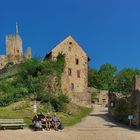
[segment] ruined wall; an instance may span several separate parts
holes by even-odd
[[[4,55],[0,55],[0,69],[1,69],[5,66],[6,62],[6,59]]]
[[[88,90],[92,97],[91,96],[91,101],[92,103],[101,105],[106,106],[108,105],[108,91],[107,90],[103,90],[97,89],[93,87],[88,87]]]
[[[135,77],[134,75],[133,82],[133,91],[138,90],[140,91],[140,75],[136,75]]]
[[[30,59],[31,57],[31,49],[32,48],[28,47],[25,54],[26,59]]]
[[[114,116],[115,115],[114,112],[116,108],[117,102],[118,100],[122,98],[126,98],[128,96],[126,96],[121,93],[109,92],[108,95],[108,111],[110,115]]]
[[[98,104],[104,105],[107,106],[108,104],[108,91],[104,90],[100,90],[100,93],[98,95],[98,100],[99,98]]]

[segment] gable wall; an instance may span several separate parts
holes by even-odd
[[[62,78],[61,87],[64,93],[67,93],[73,98],[72,96],[77,96],[78,98],[83,96],[83,100],[87,100],[86,97],[87,97],[86,93],[87,95],[88,74],[87,76],[88,71],[88,67],[87,62],[88,62],[88,58],[86,54],[75,41],[70,37],[68,37],[68,38],[55,47],[52,51],[52,58],[55,59],[58,55],[58,54],[62,52],[64,55],[65,53],[65,67],[64,72]],[[68,73],[68,68],[71,68],[72,70],[72,76],[69,76]],[[81,71],[80,72],[80,78],[77,77],[77,70]],[[76,58],[77,59],[79,60],[79,64],[77,66],[76,62]],[[74,89],[72,90],[71,82],[72,83],[74,84]],[[70,52],[69,47],[71,47],[71,51]],[[72,44],[69,44],[69,42],[72,42]]]

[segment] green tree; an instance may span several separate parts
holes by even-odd
[[[63,72],[65,65],[65,59],[64,55],[60,54],[59,54],[56,60],[57,61],[49,61],[51,60],[42,61],[36,58],[34,58],[30,59],[19,65],[18,64],[17,74],[12,77],[7,79],[3,79],[3,83],[1,80],[0,84],[1,94],[0,102],[0,106],[5,106],[20,100],[26,96],[28,96],[32,99],[36,98],[38,100],[44,102],[50,103],[55,110],[58,111],[63,110],[64,107],[65,109],[65,104],[68,103],[68,99],[66,95],[62,94],[61,87],[61,75]],[[52,84],[50,85],[54,88],[49,88],[49,86],[47,86],[47,83]]]
[[[118,72],[116,67],[111,64],[103,64],[100,68],[98,72],[100,80],[101,84],[100,82],[101,88],[101,89],[110,90],[114,90],[112,89],[116,86],[114,86],[115,82],[115,77],[117,73]]]
[[[132,115],[136,110],[137,106],[135,102],[129,101],[127,100],[129,99],[124,98],[120,98],[119,100],[118,98],[116,105],[114,114],[117,120],[120,121],[125,122],[123,123],[128,123],[128,115]]]
[[[133,77],[138,74],[140,74],[140,71],[136,69],[128,68],[124,68],[124,69],[120,71],[116,77],[117,83],[117,91],[120,92],[125,93],[123,94],[127,93],[125,94],[131,93],[132,89],[132,87]]]
[[[100,86],[101,81],[100,83],[100,78],[97,70],[92,68],[89,68],[88,75],[88,82],[89,80],[88,85],[90,87],[94,87],[98,89],[101,89],[101,84]]]

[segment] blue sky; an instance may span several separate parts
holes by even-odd
[[[95,68],[99,68],[101,64],[107,63],[111,63],[118,67],[119,70],[125,67],[140,68],[140,7],[140,0],[0,0],[0,54],[5,54],[5,38],[6,34],[10,34],[15,33],[15,24],[17,20],[19,27],[19,32],[23,41],[23,45],[24,51],[29,44],[32,48],[33,56],[37,56],[44,57],[47,52],[57,44],[69,35],[72,35],[80,45],[87,53],[91,59],[89,65]]]

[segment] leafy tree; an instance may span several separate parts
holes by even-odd
[[[132,82],[134,76],[137,74],[140,74],[140,71],[136,69],[128,68],[124,68],[124,69],[120,71],[116,77],[117,83],[117,91],[120,92],[128,94],[129,93],[132,91],[132,84],[133,80]]]
[[[101,89],[109,90],[113,90],[115,79],[115,77],[117,73],[118,72],[116,67],[111,64],[103,64],[100,68],[98,72],[100,79],[100,83],[101,81],[100,86],[101,84]]]
[[[36,98],[38,101],[45,102],[49,104],[57,111],[63,111],[63,110],[68,102],[69,102],[68,97],[61,92],[61,75],[63,72],[65,65],[65,59],[64,55],[60,54],[59,54],[56,60],[57,61],[49,61],[51,60],[42,61],[36,58],[33,58],[28,60],[20,65],[18,69],[19,70],[17,75],[13,78],[13,77],[9,80],[8,78],[7,82],[5,79],[3,82],[0,82],[0,86],[1,92],[5,93],[6,94],[1,94],[0,102],[0,106],[5,106],[20,100],[26,96],[28,96],[32,99]],[[47,87],[46,82],[50,83],[50,77],[54,79],[54,81],[50,84],[54,84],[55,89],[53,91],[51,88],[51,90]]]
[[[93,69],[89,68],[88,75],[88,79],[89,83],[88,81],[88,86],[98,88],[96,89],[101,89],[101,87],[100,83],[101,83],[99,75],[97,70],[95,69]]]
[[[98,71],[95,69],[91,69],[90,67],[88,76],[89,82],[89,86],[94,87],[98,89],[102,89],[107,90],[114,92],[120,92],[126,94],[130,93],[132,90],[132,80],[135,75],[139,75],[140,74],[140,70],[131,68],[124,68],[123,70],[119,71],[118,71],[116,67],[111,64],[103,64]]]
[[[123,123],[128,123],[128,115],[132,115],[134,112],[134,110],[135,112],[137,107],[136,103],[132,102],[133,101],[128,101],[128,99],[124,98],[120,98],[119,100],[118,98],[116,105],[114,114],[117,120],[120,121],[125,122]]]

